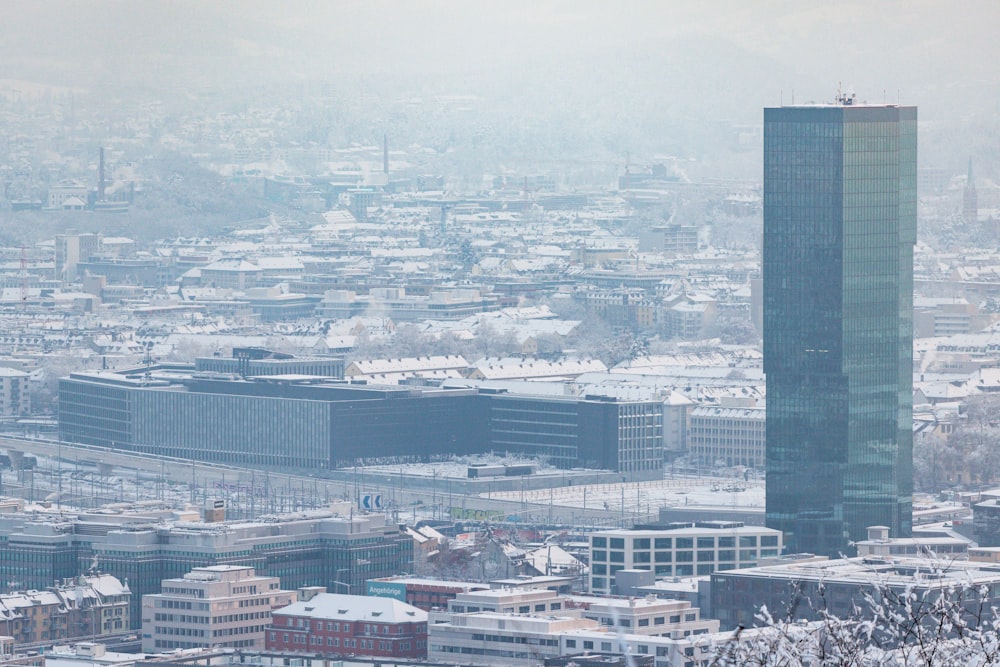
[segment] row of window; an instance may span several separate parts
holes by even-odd
[[[376,640],[345,638],[341,641],[339,637],[327,637],[325,641],[326,647],[335,648],[357,648],[373,650],[376,648]],[[323,637],[309,636],[297,634],[290,637],[289,633],[282,633],[282,642],[286,644],[291,640],[292,644],[316,646],[324,646]],[[379,640],[377,644],[378,651],[392,651],[392,642]],[[411,641],[399,642],[398,650],[407,652],[410,648]],[[278,632],[269,632],[269,642],[278,642]],[[422,648],[423,641],[416,641],[417,647]]]
[[[717,536],[683,537],[662,537],[650,538],[646,537],[630,538],[633,551],[656,549],[693,549],[697,539],[697,548],[702,549],[720,547],[736,547],[736,537],[740,547],[758,547],[758,536],[760,546],[778,546],[778,535],[743,535],[739,536],[727,535],[716,535]],[[593,536],[591,540],[592,549],[603,549],[609,546],[613,549],[625,549],[625,538],[613,537]],[[593,551],[595,560],[606,560],[602,551]]]

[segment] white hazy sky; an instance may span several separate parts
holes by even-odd
[[[445,73],[491,69],[500,65],[527,68],[537,62],[581,57],[611,64],[637,51],[664,49],[679,40],[707,37],[788,68],[789,79],[801,76],[800,88],[822,79],[824,91],[836,81],[894,81],[910,89],[922,79],[942,88],[961,80],[974,85],[996,84],[1000,78],[996,30],[1000,22],[1000,3],[995,0],[965,0],[955,3],[933,0],[670,0],[637,1],[575,0],[239,0],[4,0],[6,26],[0,33],[0,55],[37,62],[65,51],[78,58],[93,52],[93,64],[155,53],[194,57],[205,52],[220,62],[250,55],[264,55],[290,75],[308,78],[315,71],[349,66],[359,73],[389,70],[420,73],[429,78]],[[790,88],[796,81],[775,81],[776,87]]]
[[[204,90],[269,83],[324,82],[334,87],[348,79],[367,104],[405,95],[475,93],[484,101],[482,108],[506,115],[528,109],[536,115],[554,111],[561,122],[585,114],[635,128],[638,136],[666,123],[685,124],[691,120],[757,122],[761,107],[781,102],[831,101],[839,85],[866,101],[918,104],[922,120],[961,130],[966,137],[937,134],[941,146],[972,143],[975,137],[1000,136],[1000,39],[1000,0],[691,0],[281,0],[2,0],[4,26],[0,34],[0,78],[73,86],[138,86],[175,92],[188,83]]]

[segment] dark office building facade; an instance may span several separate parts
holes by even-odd
[[[784,531],[789,549],[836,556],[847,551],[848,541],[865,539],[867,525],[886,525],[894,536],[908,536],[911,531],[912,479],[912,262],[916,214],[916,107],[856,105],[852,96],[833,105],[768,108],[764,114],[764,232],[763,255],[764,365],[767,387],[766,444],[766,525]]]
[[[663,466],[662,427],[662,403],[650,401],[620,402],[606,397],[588,396],[573,400],[520,395],[499,394],[483,398],[489,401],[489,423],[490,445],[493,450],[517,452],[544,459],[560,468],[584,468],[618,470],[639,473],[647,472],[659,474]]]
[[[248,379],[200,373],[183,374],[176,367],[163,374],[137,369],[133,372],[80,372],[60,381],[59,423],[61,441],[212,462],[300,469],[334,469],[369,463],[422,461],[494,451],[541,457],[560,468],[586,467],[621,471],[637,479],[661,476],[663,456],[662,401],[622,401],[602,396],[564,397],[517,395],[466,388],[442,389],[432,387],[358,386],[270,375]]]

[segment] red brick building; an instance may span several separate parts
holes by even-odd
[[[389,598],[321,593],[308,600],[297,602],[272,612],[272,625],[267,629],[266,650],[322,654],[328,656],[347,655],[404,658],[427,658],[427,613],[403,602]]]

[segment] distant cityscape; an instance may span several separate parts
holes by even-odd
[[[32,56],[17,29],[0,46],[13,72],[0,89],[0,667],[240,667],[702,667],[756,665],[996,665],[1000,659],[1000,208],[990,81],[973,94],[951,78],[957,111],[945,116],[933,75],[919,91],[861,95],[840,82],[819,102],[778,86],[762,110],[753,71],[788,74],[778,55],[813,13],[805,7],[776,26],[774,51],[728,49],[706,36],[639,29],[650,10],[624,6],[629,24],[595,6],[480,7],[508,54],[490,63],[458,33],[434,47],[442,29],[411,16],[416,10],[441,23],[471,21],[466,8],[408,7],[289,9],[141,3],[123,13],[192,12],[184,25],[123,33],[119,82],[102,82],[106,3],[96,2],[71,39],[44,10],[54,45]],[[584,86],[591,56],[560,60],[561,38],[598,45],[621,29],[627,53],[592,68],[596,89]],[[313,56],[331,47],[343,62],[291,65],[290,38]],[[550,55],[531,60],[530,36],[551,23]],[[405,24],[414,62],[401,62],[389,43]],[[650,73],[621,67],[656,61],[663,84],[642,97]],[[728,5],[708,22],[748,23],[746,9]],[[438,72],[430,52],[446,46],[463,54]],[[299,23],[342,18],[327,34]],[[821,29],[853,34],[851,30],[824,15]]]

